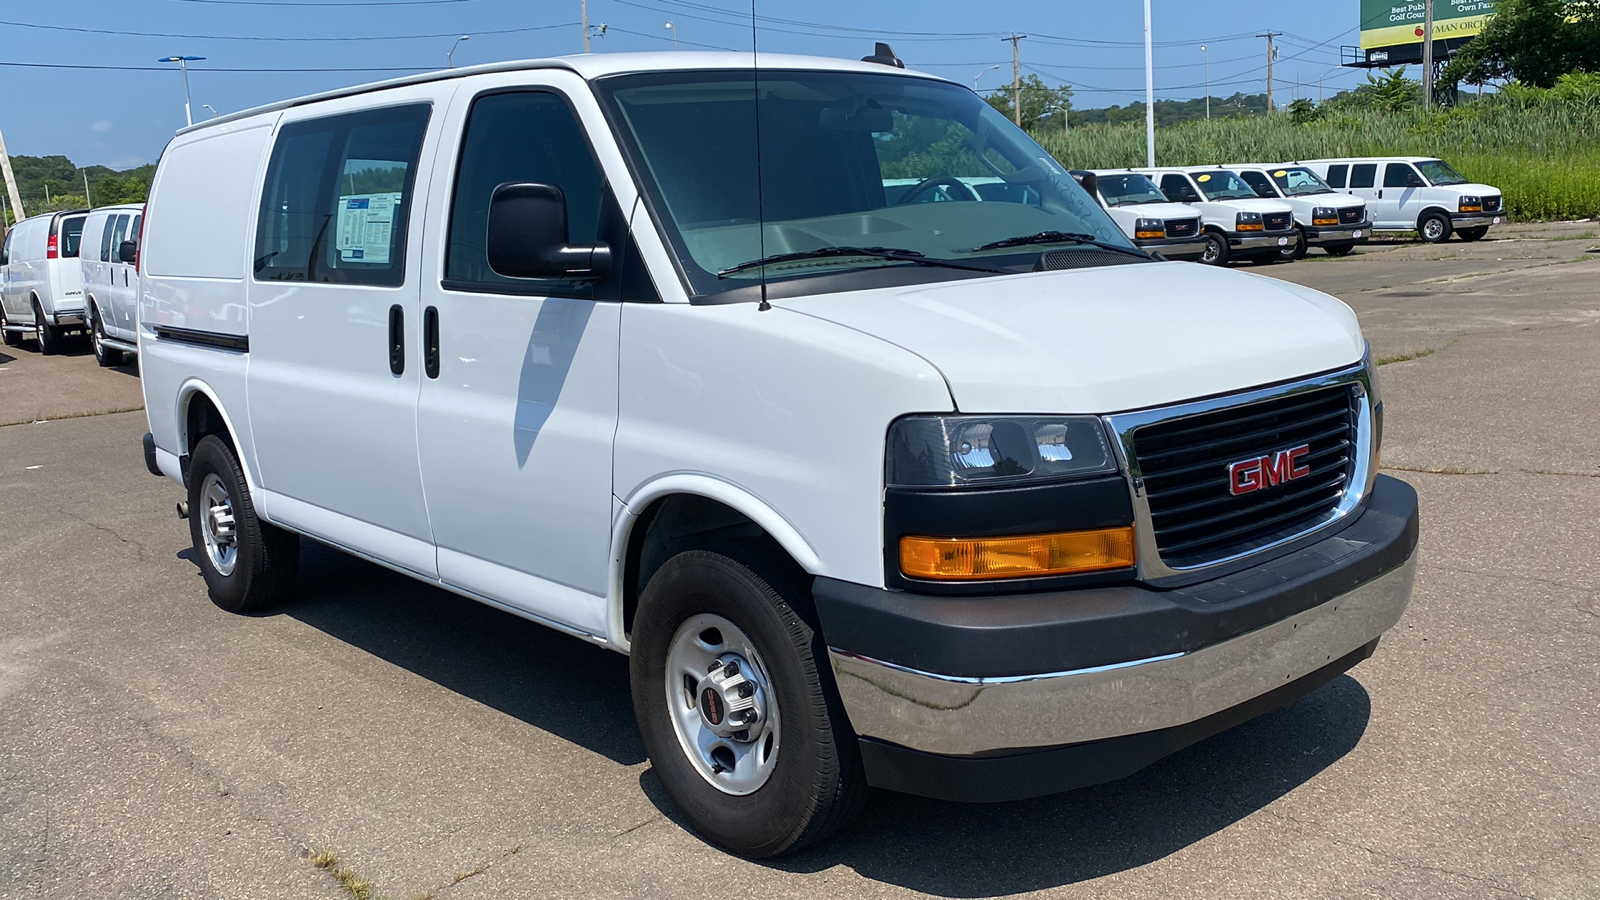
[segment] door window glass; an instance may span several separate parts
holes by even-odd
[[[115,216],[107,216],[101,236],[100,260],[104,262],[112,261],[114,257],[112,250],[112,236],[115,223]]]
[[[1255,192],[1260,198],[1276,198],[1278,195],[1266,176],[1259,172],[1246,170],[1238,174]]]
[[[451,287],[492,286],[496,289],[543,295],[593,296],[594,284],[548,279],[521,279],[502,276],[489,269],[486,246],[489,204],[495,188],[506,183],[542,183],[560,187],[566,202],[569,244],[597,243],[605,180],[573,112],[560,95],[541,91],[520,91],[483,96],[473,103],[466,126],[451,211],[444,277]]]
[[[1349,167],[1345,164],[1337,164],[1329,167],[1327,181],[1330,186],[1337,188],[1344,188],[1346,185],[1346,175]]]
[[[1375,163],[1354,164],[1351,173],[1350,188],[1374,188],[1377,167]]]
[[[108,224],[112,227],[112,234],[107,246],[112,249],[108,258],[112,261],[120,261],[118,250],[122,242],[128,239],[130,216],[126,215],[115,216]]]
[[[257,280],[381,285],[394,286],[404,282],[407,226],[420,150],[430,111],[429,105],[420,104],[291,123],[281,128],[267,172],[258,225],[255,267]]]
[[[60,227],[60,258],[74,258],[78,257],[83,228],[86,221],[85,215],[61,220]]]
[[[1185,176],[1177,174],[1167,174],[1162,177],[1161,184],[1161,190],[1168,197],[1177,202],[1199,202],[1200,198],[1198,194]]]
[[[1422,186],[1422,181],[1409,164],[1403,163],[1388,163],[1385,171],[1384,182],[1384,188],[1400,188]]]

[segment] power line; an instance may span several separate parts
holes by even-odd
[[[294,37],[214,35],[128,31],[5,21],[0,20],[0,26],[5,26],[66,32],[122,36],[155,37],[201,40],[253,41],[276,42],[354,42],[452,38],[464,33],[476,36],[509,34],[574,27],[577,23],[567,23],[470,32],[455,31],[439,33],[403,35],[386,35],[362,37],[338,36],[318,36]]]
[[[209,73],[318,73],[341,72],[384,72],[407,73],[433,71],[435,66],[413,67],[329,67],[273,68],[217,67],[195,68],[190,71]],[[0,67],[83,70],[137,71],[164,72],[172,71],[167,67],[101,65],[87,64],[7,62],[0,60]]]
[[[172,0],[172,2],[180,2],[226,6],[306,7],[370,7],[393,6],[419,6],[476,2],[476,0],[368,0],[368,2],[356,2],[349,0],[318,0],[314,2],[291,2],[291,0]]]

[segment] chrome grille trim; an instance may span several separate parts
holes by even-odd
[[[1377,473],[1372,463],[1374,430],[1370,400],[1371,376],[1360,364],[1291,383],[1165,407],[1113,414],[1103,418],[1113,438],[1113,446],[1123,471],[1127,473],[1134,509],[1138,578],[1156,586],[1190,582],[1219,575],[1263,554],[1305,542],[1326,531],[1358,509],[1371,489]],[[1172,566],[1160,555],[1144,481],[1134,444],[1135,432],[1143,427],[1343,385],[1351,389],[1356,423],[1355,460],[1348,487],[1332,510],[1304,529],[1255,548],[1191,565]]]

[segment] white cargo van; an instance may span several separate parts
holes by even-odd
[[[1209,243],[1202,234],[1200,217],[1192,207],[1170,202],[1146,175],[1123,171],[1087,172],[1074,171],[1074,175],[1089,193],[1097,199],[1128,238],[1141,248],[1175,259],[1198,259],[1205,256]]]
[[[93,209],[86,218],[79,254],[85,293],[85,327],[89,330],[96,360],[102,367],[121,364],[125,353],[136,353],[137,307],[138,284],[135,264],[138,237],[143,211],[143,205],[121,205]]]
[[[1416,232],[1426,241],[1439,244],[1448,240],[1453,233],[1468,243],[1485,237],[1490,227],[1503,223],[1502,192],[1496,187],[1470,182],[1442,160],[1423,157],[1398,157],[1394,158],[1356,158],[1313,160],[1303,162],[1333,187],[1365,200],[1375,230]]]
[[[66,333],[83,322],[83,284],[78,258],[80,240],[87,209],[42,214],[21,221],[10,229],[0,250],[0,333],[6,345],[19,346],[24,337],[33,336],[42,354],[56,354]]]
[[[1285,251],[1292,251],[1299,237],[1294,227],[1292,207],[1281,201],[1258,198],[1253,189],[1236,174],[1227,170],[1212,169],[1195,173],[1183,168],[1162,168],[1151,170],[1137,170],[1154,180],[1169,199],[1186,205],[1200,213],[1208,247],[1200,259],[1204,262],[1222,266],[1232,259],[1266,262],[1279,260]]]
[[[1295,164],[1271,165],[1230,165],[1225,168],[1235,172],[1263,198],[1283,201],[1293,207],[1299,239],[1295,246],[1284,250],[1285,258],[1303,259],[1311,246],[1320,247],[1331,255],[1349,255],[1357,245],[1370,239],[1371,224],[1367,219],[1364,201],[1335,191],[1314,172],[1307,167]]]
[[[1122,777],[1180,748],[1309,692],[1365,658],[1406,608],[1416,564],[1417,496],[1377,470],[1384,404],[1355,315],[1338,300],[1293,284],[1153,259],[1135,247],[1057,161],[966,87],[899,68],[886,48],[867,62],[715,53],[594,55],[457,69],[319,95],[218,118],[181,131],[160,157],[139,254],[146,466],[185,485],[195,557],[215,603],[236,611],[292,596],[301,535],[630,656],[634,711],[656,775],[689,826],[735,853],[766,857],[802,847],[845,824],[871,785],[963,801],[1012,800]],[[1002,200],[905,202],[968,177],[1028,187]],[[928,186],[890,199],[885,182],[911,177]]]

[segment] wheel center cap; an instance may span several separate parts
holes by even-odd
[[[719,736],[742,741],[751,739],[752,729],[758,727],[764,719],[764,694],[756,674],[750,664],[735,654],[727,654],[717,660],[697,686],[698,708],[706,727]]]

